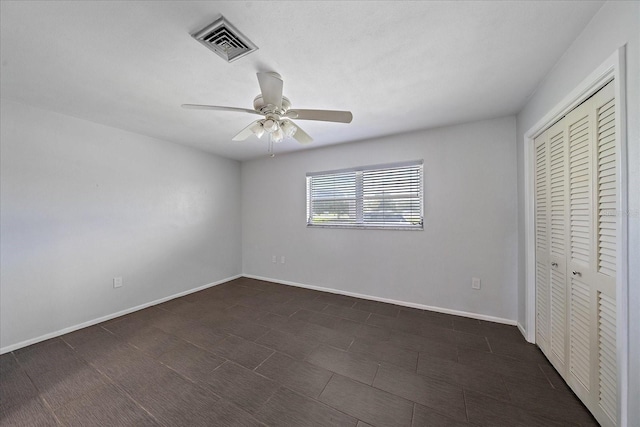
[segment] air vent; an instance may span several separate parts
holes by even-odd
[[[222,16],[220,18],[198,32],[192,35],[195,39],[227,61],[232,62],[258,49],[258,47],[254,44],[245,36],[241,33]]]

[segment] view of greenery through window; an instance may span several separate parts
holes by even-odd
[[[359,168],[354,170],[311,174],[307,176],[307,225],[364,226],[422,228],[422,161],[407,165],[391,167]]]

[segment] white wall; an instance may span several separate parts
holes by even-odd
[[[516,263],[517,259],[515,117],[509,117],[284,155],[242,163],[243,270],[245,274],[371,296],[514,320],[517,315]],[[424,158],[425,190],[425,231],[413,231],[337,229],[306,229],[305,174],[309,172]],[[482,278],[482,291],[471,290],[471,276]],[[278,264],[271,263],[272,255],[278,255]],[[280,256],[285,256],[285,264],[280,264]]]
[[[518,320],[526,328],[525,292],[524,225],[524,134],[539,120],[573,90],[620,46],[627,44],[627,92],[628,198],[630,215],[627,215],[629,227],[629,313],[629,396],[631,396],[629,426],[640,426],[640,406],[635,403],[640,393],[640,217],[640,107],[640,2],[611,2],[605,4],[538,88],[517,118],[518,176],[519,272],[518,277],[519,291]]]
[[[1,106],[1,189],[0,212],[1,224],[0,347],[6,351],[17,344],[165,297],[241,274],[240,163],[173,144],[4,100]],[[124,286],[114,290],[111,279],[116,276],[123,276]]]

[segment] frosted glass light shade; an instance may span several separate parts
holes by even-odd
[[[278,127],[275,131],[270,134],[272,139],[272,141],[277,143],[282,142],[284,138],[284,134],[281,128]]]
[[[268,119],[264,121],[263,126],[264,130],[267,132],[274,132],[277,128],[278,130],[278,124],[274,120]]]
[[[295,133],[297,131],[297,127],[290,121],[286,120],[281,122],[280,126],[284,133],[287,137],[292,137]]]

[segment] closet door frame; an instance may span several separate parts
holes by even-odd
[[[627,209],[627,172],[625,72],[625,45],[615,51],[612,55],[586,78],[567,96],[530,129],[524,135],[524,156],[525,248],[525,282],[526,328],[518,324],[521,331],[527,340],[532,343],[536,343],[536,305],[535,224],[535,153],[534,140],[548,128],[603,87],[613,79],[618,112],[616,118],[616,147],[618,168],[616,179],[619,191],[616,210],[618,214],[616,247],[617,253],[616,302],[618,386],[618,400],[617,417],[620,426],[626,426],[628,415],[628,317],[628,268],[627,264],[628,252]]]

